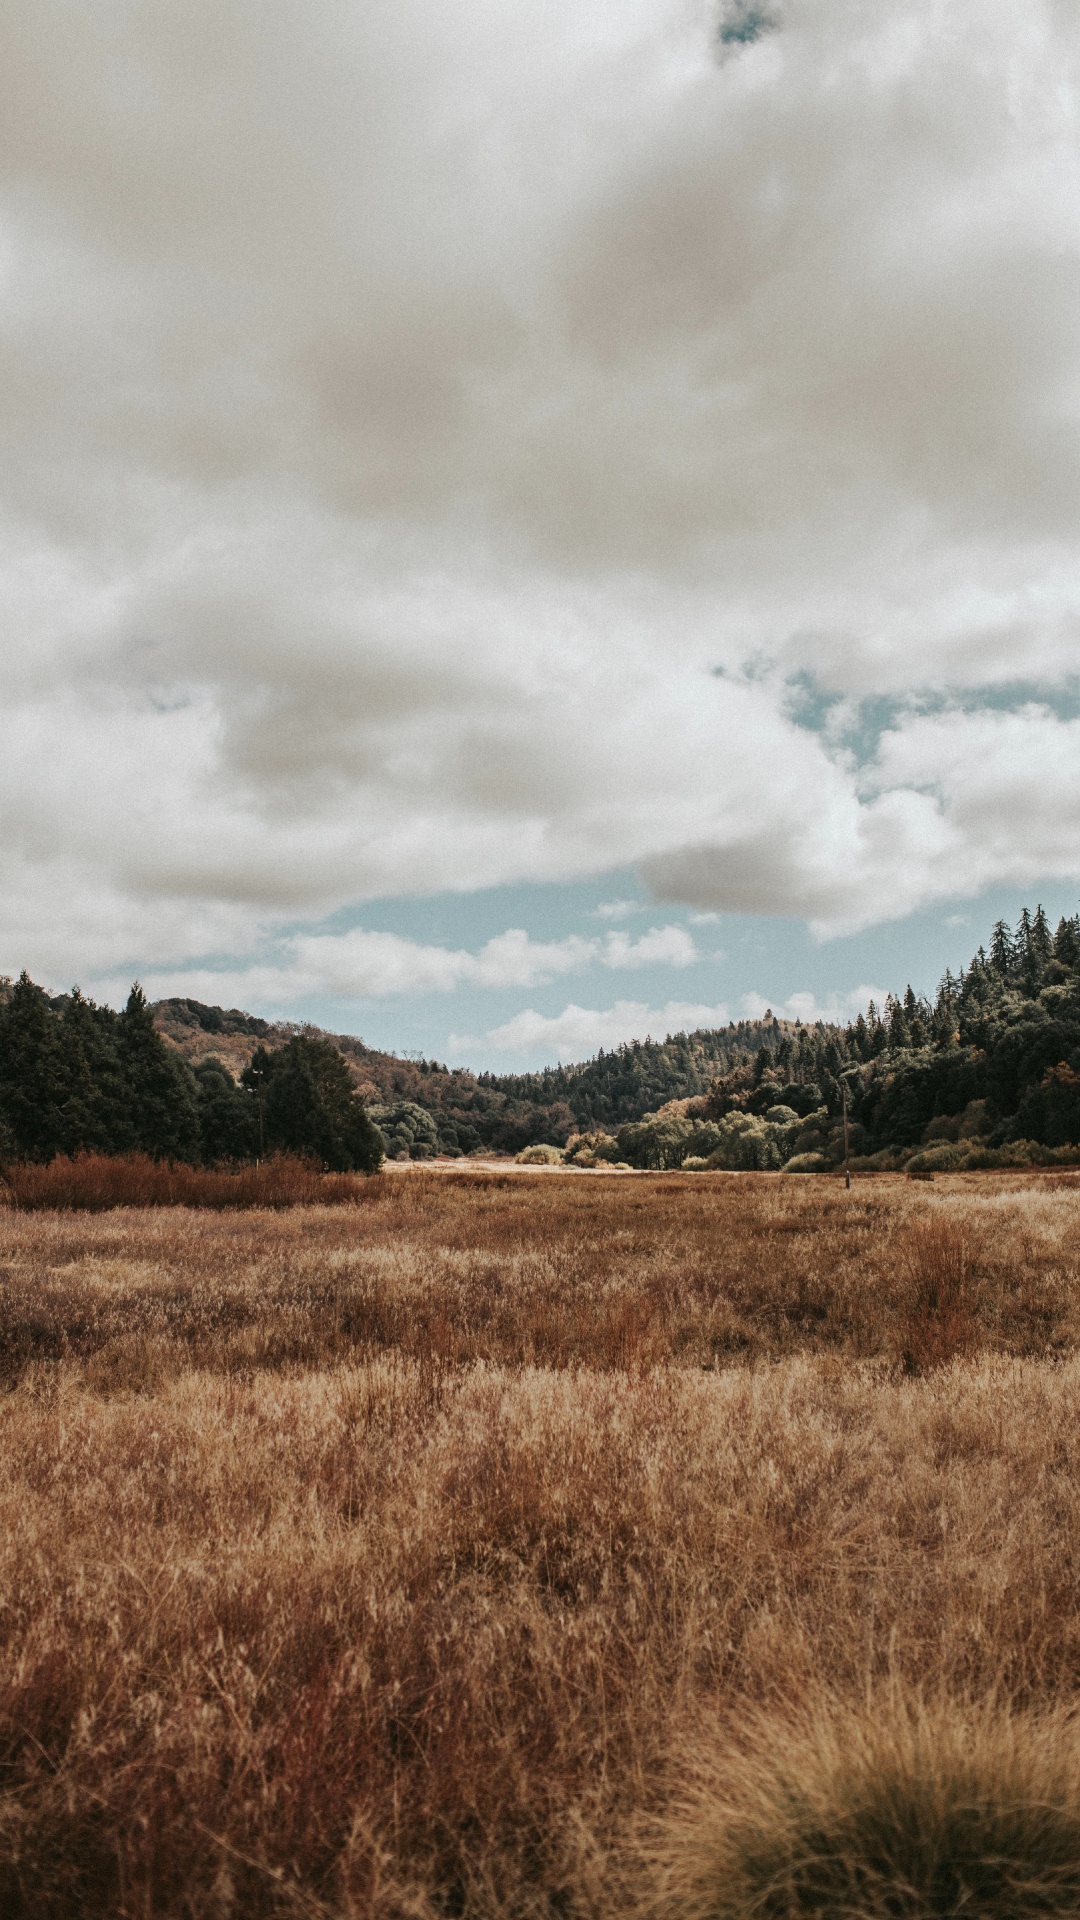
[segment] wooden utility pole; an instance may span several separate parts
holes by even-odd
[[[845,1174],[845,1186],[850,1191],[851,1183],[849,1141],[848,1098],[846,1083],[842,1085]]]

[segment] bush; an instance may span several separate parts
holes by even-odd
[[[413,1102],[403,1101],[392,1104],[371,1106],[368,1110],[368,1117],[380,1134],[387,1157],[396,1158],[404,1154],[413,1159],[430,1159],[443,1150],[435,1120],[429,1111]]]
[[[612,1162],[617,1158],[618,1150],[615,1138],[602,1130],[571,1134],[562,1155],[567,1164],[591,1166],[604,1162]]]
[[[966,1162],[969,1150],[966,1146],[958,1143],[943,1143],[929,1147],[918,1152],[907,1161],[908,1173],[945,1171],[954,1170]]]
[[[796,1155],[786,1163],[783,1169],[784,1173],[811,1173],[826,1172],[830,1170],[830,1164],[823,1154],[810,1152]]]
[[[518,1165],[560,1166],[564,1164],[564,1157],[561,1149],[546,1143],[537,1143],[523,1149],[515,1157]]]

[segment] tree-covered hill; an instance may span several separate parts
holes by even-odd
[[[537,1141],[563,1145],[572,1134],[636,1119],[668,1101],[706,1092],[717,1074],[782,1035],[780,1022],[740,1022],[727,1028],[626,1045],[580,1065],[554,1068],[535,1074],[501,1076],[449,1069],[436,1061],[403,1057],[371,1049],[354,1036],[325,1034],[345,1057],[357,1092],[376,1116],[392,1112],[418,1136],[424,1131],[402,1111],[410,1107],[428,1112],[435,1123],[435,1137],[423,1136],[432,1153],[515,1152]],[[238,1078],[258,1044],[281,1045],[296,1031],[316,1031],[270,1024],[234,1009],[226,1010],[187,999],[156,1002],[153,1015],[162,1034],[192,1067],[212,1057],[226,1062]]]
[[[626,1045],[583,1063],[517,1075],[479,1074],[371,1049],[362,1041],[177,998],[149,1007],[137,987],[119,1015],[78,993],[50,997],[26,977],[0,983],[0,1156],[46,1159],[59,1152],[141,1150],[163,1157],[209,1162],[240,1161],[283,1144],[313,1153],[327,1164],[370,1163],[374,1140],[358,1116],[367,1111],[388,1151],[414,1155],[508,1152],[588,1134],[597,1152],[646,1164],[680,1164],[690,1156],[727,1166],[834,1165],[841,1153],[845,1094],[855,1163],[949,1165],[1023,1152],[1017,1142],[1045,1152],[1080,1145],[1080,918],[1062,920],[1053,933],[1040,909],[1022,914],[1015,932],[1000,922],[964,971],[946,974],[932,1003],[908,988],[846,1026],[762,1020]]]

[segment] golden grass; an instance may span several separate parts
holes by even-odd
[[[883,1913],[1075,1913],[1080,1799],[1071,1714],[1080,1677],[1080,1366],[1075,1300],[1080,1188],[1052,1177],[833,1186],[795,1179],[499,1180],[414,1173],[369,1182],[364,1206],[241,1214],[170,1212],[0,1215],[0,1692],[0,1910],[6,1915],[525,1915]],[[956,1904],[980,1861],[994,1867]]]
[[[972,1914],[1009,1920],[1080,1912],[1080,1745],[1067,1715],[1021,1716],[997,1703],[968,1707],[907,1697],[893,1684],[855,1706],[817,1703],[786,1718],[749,1714],[738,1739],[715,1739],[703,1752],[689,1791],[658,1828],[653,1864],[654,1900],[678,1920],[746,1920],[754,1916],[857,1915],[869,1920]]]

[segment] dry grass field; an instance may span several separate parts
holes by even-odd
[[[412,1170],[371,1179],[348,1205],[248,1210],[0,1211],[0,1911],[17,1916],[524,1916],[975,1915],[1080,1913],[1080,1743],[1071,1718],[1080,1682],[1080,1180],[1061,1175],[841,1182],[768,1176],[524,1177]]]

